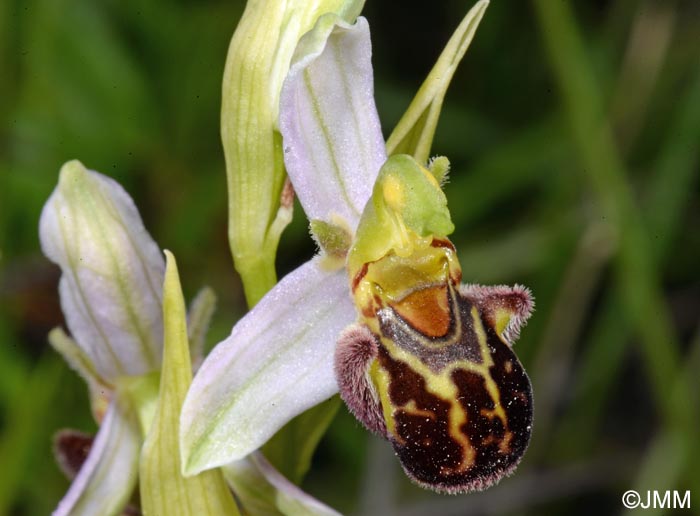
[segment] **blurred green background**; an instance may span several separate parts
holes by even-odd
[[[437,496],[410,485],[387,444],[370,437],[343,407],[321,442],[303,487],[344,513],[394,515],[578,515],[623,513],[620,497],[627,489],[691,492],[692,507],[677,514],[700,514],[700,271],[700,2],[635,0],[606,1],[493,1],[449,91],[433,150],[450,158],[453,165],[446,191],[457,230],[453,236],[467,282],[525,284],[534,291],[538,308],[516,347],[535,388],[535,423],[532,444],[516,474],[485,493],[456,497]],[[83,383],[47,345],[46,333],[63,322],[56,291],[58,271],[41,256],[36,232],[40,209],[55,185],[60,164],[74,158],[118,180],[132,194],[156,242],[175,252],[188,298],[203,284],[214,285],[220,302],[209,340],[212,346],[246,310],[240,283],[232,268],[226,237],[225,175],[218,130],[220,83],[228,42],[242,10],[243,1],[2,0],[0,8],[0,514],[39,515],[50,513],[69,485],[51,459],[51,435],[65,426],[94,431]],[[387,135],[471,2],[369,2],[365,9],[373,34],[377,105]],[[299,206],[283,238],[277,265],[282,275],[315,252]],[[675,512],[648,509],[644,515]]]

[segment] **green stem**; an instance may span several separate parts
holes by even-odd
[[[262,253],[254,257],[248,257],[247,259],[235,258],[234,261],[237,270],[242,280],[247,303],[251,309],[277,282],[275,266],[275,255]]]

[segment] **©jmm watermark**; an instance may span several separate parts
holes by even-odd
[[[653,508],[662,509],[690,509],[691,505],[691,493],[688,489],[684,493],[674,490],[658,491],[654,490],[652,491],[640,492],[633,490],[628,490],[622,496],[622,502],[624,507],[628,509],[634,509],[638,508],[645,509]]]

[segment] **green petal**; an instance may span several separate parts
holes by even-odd
[[[176,516],[225,515],[239,515],[236,505],[220,471],[211,470],[189,478],[182,477],[179,447],[179,420],[181,406],[192,379],[184,304],[175,260],[170,252],[166,251],[166,270],[163,291],[164,337],[164,352],[158,408],[141,453],[140,476],[141,500],[144,514],[158,515],[165,514]]]
[[[386,144],[387,153],[391,155],[404,153],[412,155],[419,163],[425,164],[429,158],[432,142],[445,94],[455,71],[471,42],[478,26],[489,3],[489,0],[480,0],[467,14],[449,41],[432,70],[422,85],[409,107],[393,131]]]
[[[217,298],[213,289],[205,285],[198,293],[190,305],[187,316],[188,334],[190,345],[190,356],[193,363],[193,370],[197,370],[204,357],[204,348],[206,336],[216,306]]]
[[[100,376],[90,358],[78,345],[75,341],[68,336],[60,327],[52,329],[48,336],[49,342],[54,349],[61,354],[71,368],[79,374],[86,382],[89,390],[91,407],[93,415],[97,421],[101,421],[106,413],[109,401],[105,393],[114,389],[111,385]]]

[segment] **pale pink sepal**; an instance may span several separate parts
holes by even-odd
[[[386,159],[385,146],[374,100],[370,36],[367,21],[361,16],[354,25],[349,25],[333,15],[326,15],[319,20],[315,28],[304,36],[300,42],[281,94],[279,126],[283,137],[285,165],[300,201],[309,219],[330,220],[329,216],[334,213],[340,216],[354,229],[366,202],[370,197],[378,171]]]
[[[338,390],[333,371],[333,358],[335,343],[340,331],[357,317],[350,296],[344,271],[328,272],[320,268],[317,258],[300,267],[285,277],[242,319],[236,324],[230,336],[214,348],[197,372],[184,403],[181,418],[181,450],[183,458],[183,472],[189,475],[242,458],[259,447],[290,419],[335,394]]]
[[[53,513],[54,516],[87,516],[117,514],[127,505],[136,484],[138,475],[138,461],[142,438],[135,418],[126,413],[116,400],[111,402],[87,458],[63,499]]]

